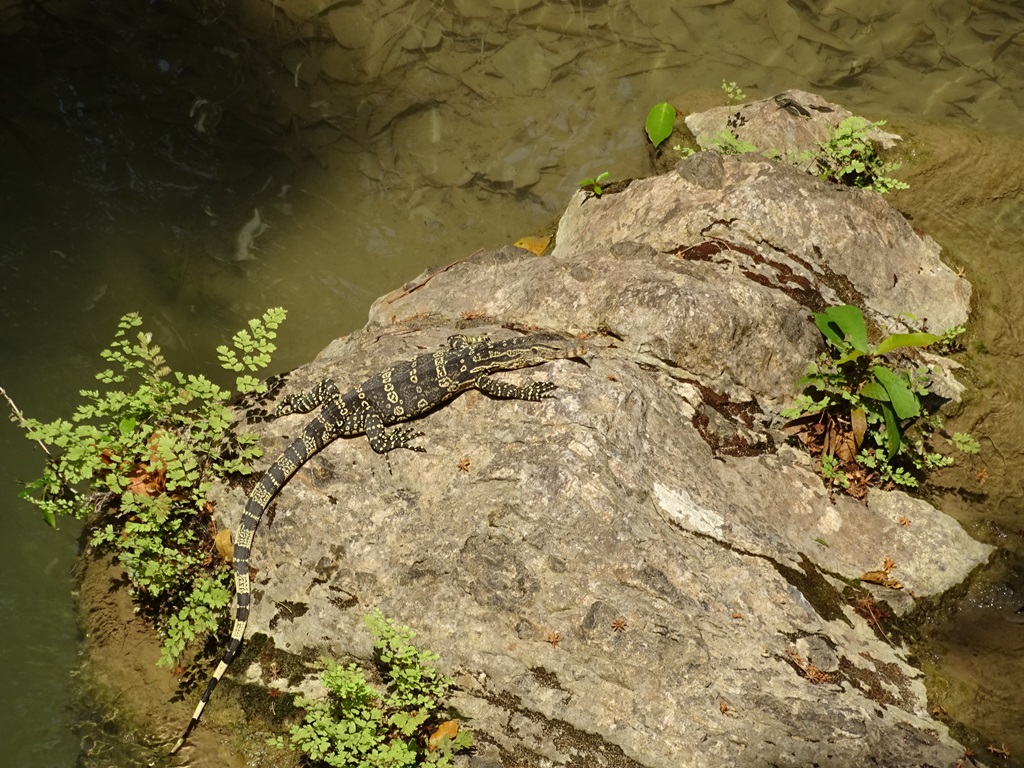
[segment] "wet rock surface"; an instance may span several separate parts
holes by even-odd
[[[872,193],[836,188],[766,160],[699,155],[677,170],[595,199],[580,192],[571,200],[550,258],[507,247],[428,273],[375,303],[365,329],[333,343],[312,363],[288,375],[273,400],[331,377],[344,390],[391,362],[436,348],[454,331],[505,336],[534,326],[591,336],[588,364],[568,360],[500,376],[509,381],[551,380],[560,388],[545,402],[494,401],[474,391],[417,423],[425,453],[394,452],[387,463],[362,438],[340,440],[312,459],[277,498],[257,536],[252,558],[255,601],[248,632],[267,634],[281,651],[369,658],[372,648],[359,617],[375,608],[413,627],[460,686],[454,702],[479,737],[475,766],[592,765],[946,765],[963,753],[942,724],[929,717],[922,676],[900,645],[871,627],[849,602],[849,581],[893,558],[904,591],[887,590],[900,610],[954,588],[990,553],[931,505],[898,492],[872,491],[865,503],[828,495],[805,455],[783,443],[778,413],[820,344],[809,313],[840,300],[861,304],[871,321],[892,331],[909,312],[937,330],[967,319],[970,286],[940,262],[936,248]],[[294,416],[259,426],[271,457],[297,435],[307,417]],[[245,491],[223,487],[214,494],[219,515],[232,528],[240,517]]]

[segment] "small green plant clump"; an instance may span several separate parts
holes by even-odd
[[[761,151],[753,143],[739,138],[730,129],[725,129],[709,139],[710,148],[722,155],[737,155],[755,153]]]
[[[801,158],[814,163],[818,169],[818,177],[852,186],[872,189],[881,194],[887,194],[893,190],[906,189],[909,185],[886,175],[899,168],[898,164],[884,162],[878,154],[868,136],[870,130],[886,125],[885,121],[871,122],[856,116],[850,116],[843,120],[832,133],[827,141],[821,144],[819,151]]]
[[[439,657],[432,652],[418,650],[413,644],[414,632],[407,627],[397,627],[378,611],[365,617],[364,622],[375,638],[375,649],[387,686],[387,692],[379,691],[369,684],[356,663],[343,666],[325,659],[321,680],[329,692],[326,700],[297,697],[295,705],[306,710],[304,723],[290,728],[290,748],[335,768],[401,768],[417,766],[451,766],[454,754],[472,747],[472,732],[457,725],[444,701],[452,683],[433,666]],[[271,746],[284,747],[284,737],[267,740]]]
[[[930,369],[907,362],[907,357],[895,362],[893,354],[942,342],[944,337],[922,332],[888,335],[872,346],[862,313],[856,306],[833,306],[813,317],[828,347],[797,384],[803,391],[794,405],[781,413],[790,420],[784,431],[798,438],[819,460],[819,470],[828,484],[860,498],[874,484],[916,487],[928,471],[953,464],[953,456],[932,450],[934,439],[942,434],[942,419],[931,406]],[[969,435],[958,433],[945,438],[948,445],[963,453],[978,453],[979,445]]]
[[[595,178],[586,177],[579,182],[579,187],[591,192],[598,197],[602,196],[603,190],[601,185],[611,174],[606,171],[601,173]]]
[[[738,85],[736,82],[729,82],[722,80],[721,88],[726,97],[727,104],[731,106],[742,102],[746,100],[747,96]]]
[[[822,143],[817,151],[801,153],[796,160],[801,166],[817,171],[819,178],[851,186],[871,189],[880,194],[886,194],[897,189],[906,189],[910,185],[884,174],[898,169],[899,165],[882,161],[866,134],[873,128],[885,125],[884,121],[872,123],[857,117],[850,117],[843,121],[832,133],[827,141]],[[721,155],[734,155],[758,153],[770,159],[784,159],[778,149],[771,149],[763,151],[751,142],[740,139],[729,129],[725,129],[708,140],[709,147]]]
[[[95,507],[100,514],[90,542],[101,552],[111,552],[126,571],[137,610],[147,616],[165,637],[159,665],[172,666],[186,645],[203,632],[214,631],[232,596],[229,568],[212,553],[212,525],[206,496],[214,478],[250,473],[253,460],[261,455],[255,434],[234,435],[232,414],[226,403],[232,395],[205,377],[172,372],[150,333],[134,332],[143,322],[134,312],[121,318],[113,343],[100,354],[110,367],[95,376],[107,389],[81,390],[82,402],[70,419],[44,422],[14,414],[29,439],[39,442],[49,458],[41,477],[29,484],[21,496],[40,508],[45,521],[55,528],[58,515],[84,519]],[[255,372],[266,366],[275,347],[273,340],[286,312],[279,308],[268,311],[233,338],[233,349],[223,345],[217,351],[223,365],[231,370]],[[235,379],[239,393],[264,392],[265,388],[248,373]]]

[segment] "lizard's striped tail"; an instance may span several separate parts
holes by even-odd
[[[254,535],[263,515],[274,497],[309,457],[324,446],[329,433],[314,421],[285,451],[268,469],[250,494],[237,533],[233,554],[236,612],[229,645],[211,677],[187,727],[170,752],[174,754],[180,749],[196,726],[216,687],[239,650],[245,631],[250,611],[251,591],[249,576],[249,558]]]
[[[184,744],[193,730],[197,726],[202,713],[214,690],[240,647],[247,621],[247,617],[241,620],[236,615],[230,642],[227,650],[214,672],[196,708],[188,725],[170,752],[170,754],[176,753]]]
[[[237,653],[244,635],[249,615],[251,594],[248,571],[249,567],[249,544],[235,543],[234,562],[236,594],[236,613],[229,644],[223,656],[212,675],[187,727],[170,752],[174,754],[180,749],[199,722],[202,712],[212,696],[214,690]],[[241,542],[246,536],[250,542],[264,510],[250,498],[247,504],[237,539]],[[266,485],[266,474],[260,486]]]

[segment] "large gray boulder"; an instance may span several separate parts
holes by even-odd
[[[930,504],[898,492],[871,491],[865,503],[828,493],[804,453],[783,443],[778,413],[821,344],[809,316],[830,303],[857,302],[875,325],[895,329],[908,312],[936,330],[966,321],[970,288],[938,260],[938,248],[873,193],[835,187],[773,162],[703,153],[683,162],[676,171],[597,198],[579,192],[571,199],[549,258],[508,247],[428,273],[374,304],[366,328],[331,344],[314,362],[292,373],[274,399],[330,377],[344,390],[392,361],[434,349],[456,330],[504,336],[533,326],[590,336],[589,365],[567,360],[503,375],[508,381],[551,380],[560,388],[545,402],[495,401],[473,391],[417,423],[425,453],[395,451],[386,462],[361,438],[337,441],[311,460],[277,498],[253,545],[254,601],[248,632],[267,634],[280,651],[368,658],[373,650],[359,617],[375,608],[414,628],[460,686],[454,702],[478,736],[473,766],[889,766],[951,765],[963,750],[928,713],[922,676],[898,641],[872,627],[849,603],[849,581],[893,558],[903,591],[878,589],[899,610],[949,591],[986,559],[990,551]],[[271,458],[297,435],[307,417],[293,416],[258,426]],[[224,525],[236,526],[245,500],[242,489],[220,487],[215,502]],[[288,683],[256,664],[228,672],[284,689]]]

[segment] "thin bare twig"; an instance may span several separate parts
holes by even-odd
[[[26,420],[23,414],[3,387],[0,387],[0,393],[9,405],[11,412],[10,420],[23,429],[26,429]],[[44,443],[40,440],[35,440],[50,460],[53,461],[53,457]]]

